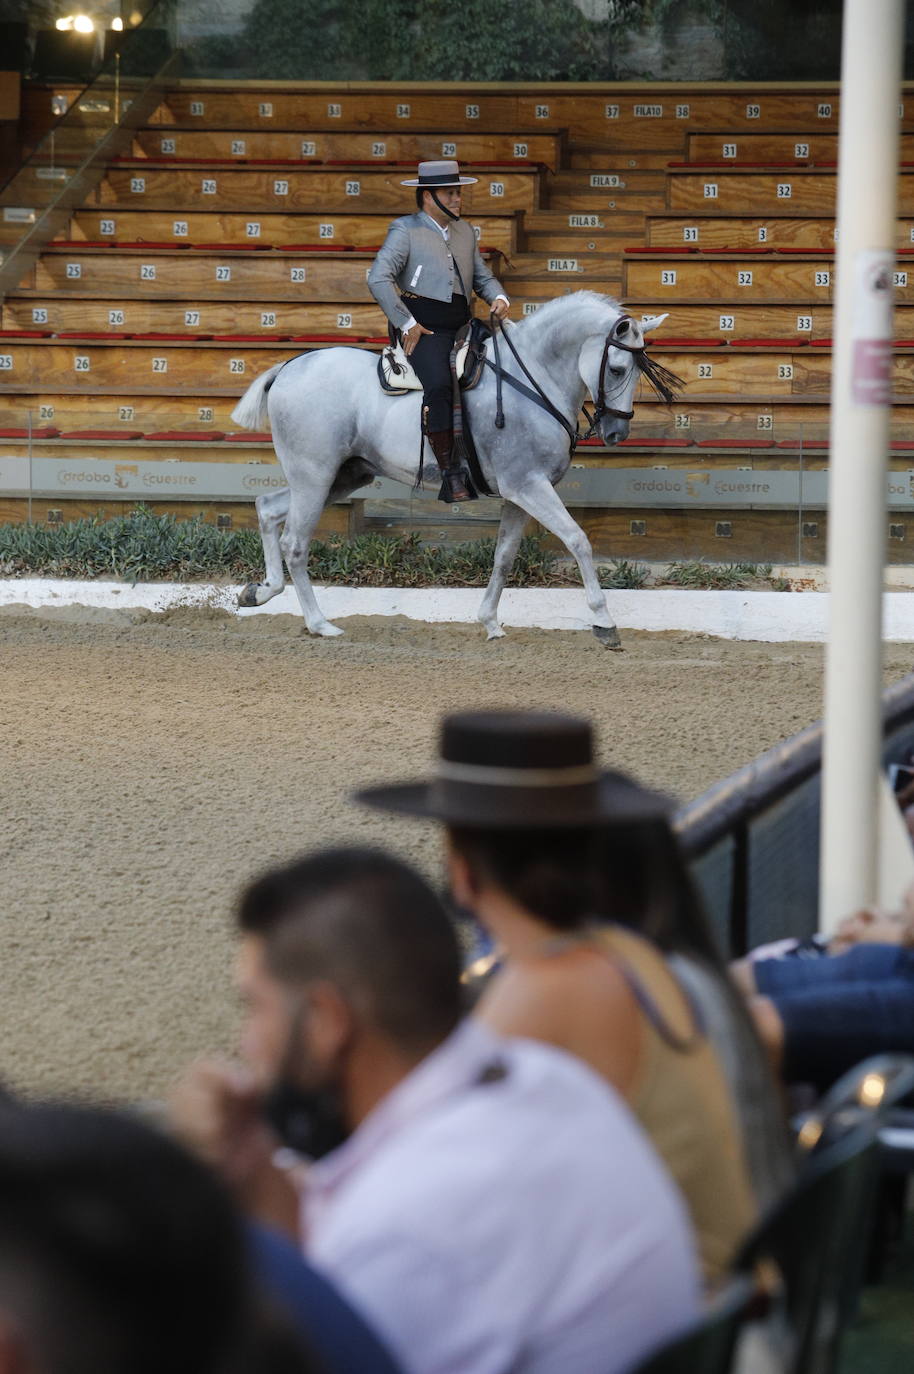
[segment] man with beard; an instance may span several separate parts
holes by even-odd
[[[646,1138],[618,1096],[583,1064],[553,1047],[503,1038],[463,1014],[458,943],[446,911],[423,879],[396,859],[369,849],[325,851],[266,874],[247,889],[240,902],[239,984],[246,1015],[241,1043],[246,1069],[201,1064],[192,1074],[179,1103],[178,1125],[231,1180],[249,1205],[297,1230],[305,1252],[371,1324],[409,1374],[528,1372],[534,1374],[620,1373],[697,1317],[700,1286],[693,1241],[681,1200]],[[307,1170],[275,1168],[274,1151],[280,1141],[311,1162]]]

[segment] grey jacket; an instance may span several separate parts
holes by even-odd
[[[471,224],[461,219],[449,225],[449,242],[423,213],[415,213],[393,221],[367,278],[369,289],[389,320],[398,328],[403,328],[411,316],[407,301],[402,300],[396,288],[441,301],[449,301],[454,293],[462,293],[461,278],[468,292],[474,291],[490,304],[501,294],[506,294],[500,284],[482,260]]]

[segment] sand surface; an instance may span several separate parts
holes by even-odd
[[[360,783],[422,774],[433,755],[437,718],[443,710],[486,704],[566,707],[597,719],[603,760],[687,799],[821,714],[821,646],[737,643],[678,634],[626,633],[624,655],[608,653],[586,632],[516,630],[490,645],[475,627],[425,625],[403,619],[349,618],[342,640],[311,640],[292,616],[235,619],[223,613],[182,609],[162,614],[67,610],[29,614],[12,607],[0,614],[0,678],[5,706],[2,802],[4,844],[0,994],[3,1048],[0,1077],[29,1092],[85,1092],[108,1100],[161,1094],[196,1051],[232,1048],[237,1020],[231,985],[233,897],[241,883],[270,863],[330,841],[383,842],[437,876],[441,855],[435,826],[365,813],[346,802],[347,792]],[[887,681],[911,669],[911,646],[887,647]]]

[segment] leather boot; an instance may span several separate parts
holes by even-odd
[[[477,499],[477,494],[459,462],[454,462],[453,449],[453,430],[428,432],[428,439],[442,474],[442,483],[437,498],[446,503],[453,503]]]

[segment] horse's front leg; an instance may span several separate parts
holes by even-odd
[[[497,538],[492,572],[477,617],[485,629],[489,640],[504,636],[504,631],[497,619],[497,608],[507,579],[513,566],[528,517],[526,512],[513,502],[506,501],[503,506]]]
[[[238,595],[238,605],[242,607],[256,607],[264,604],[283,590],[284,578],[280,538],[280,530],[289,513],[290,505],[290,492],[287,487],[257,496],[255,503],[265,562],[265,579],[263,583],[248,583]]]
[[[553,487],[544,479],[540,482],[526,484],[511,495],[512,499],[560,540],[575,559],[581,573],[588,606],[591,612],[593,633],[605,647],[616,650],[622,649],[618,632],[608,610],[605,593],[599,584],[593,562],[591,545],[584,532],[571,516]]]

